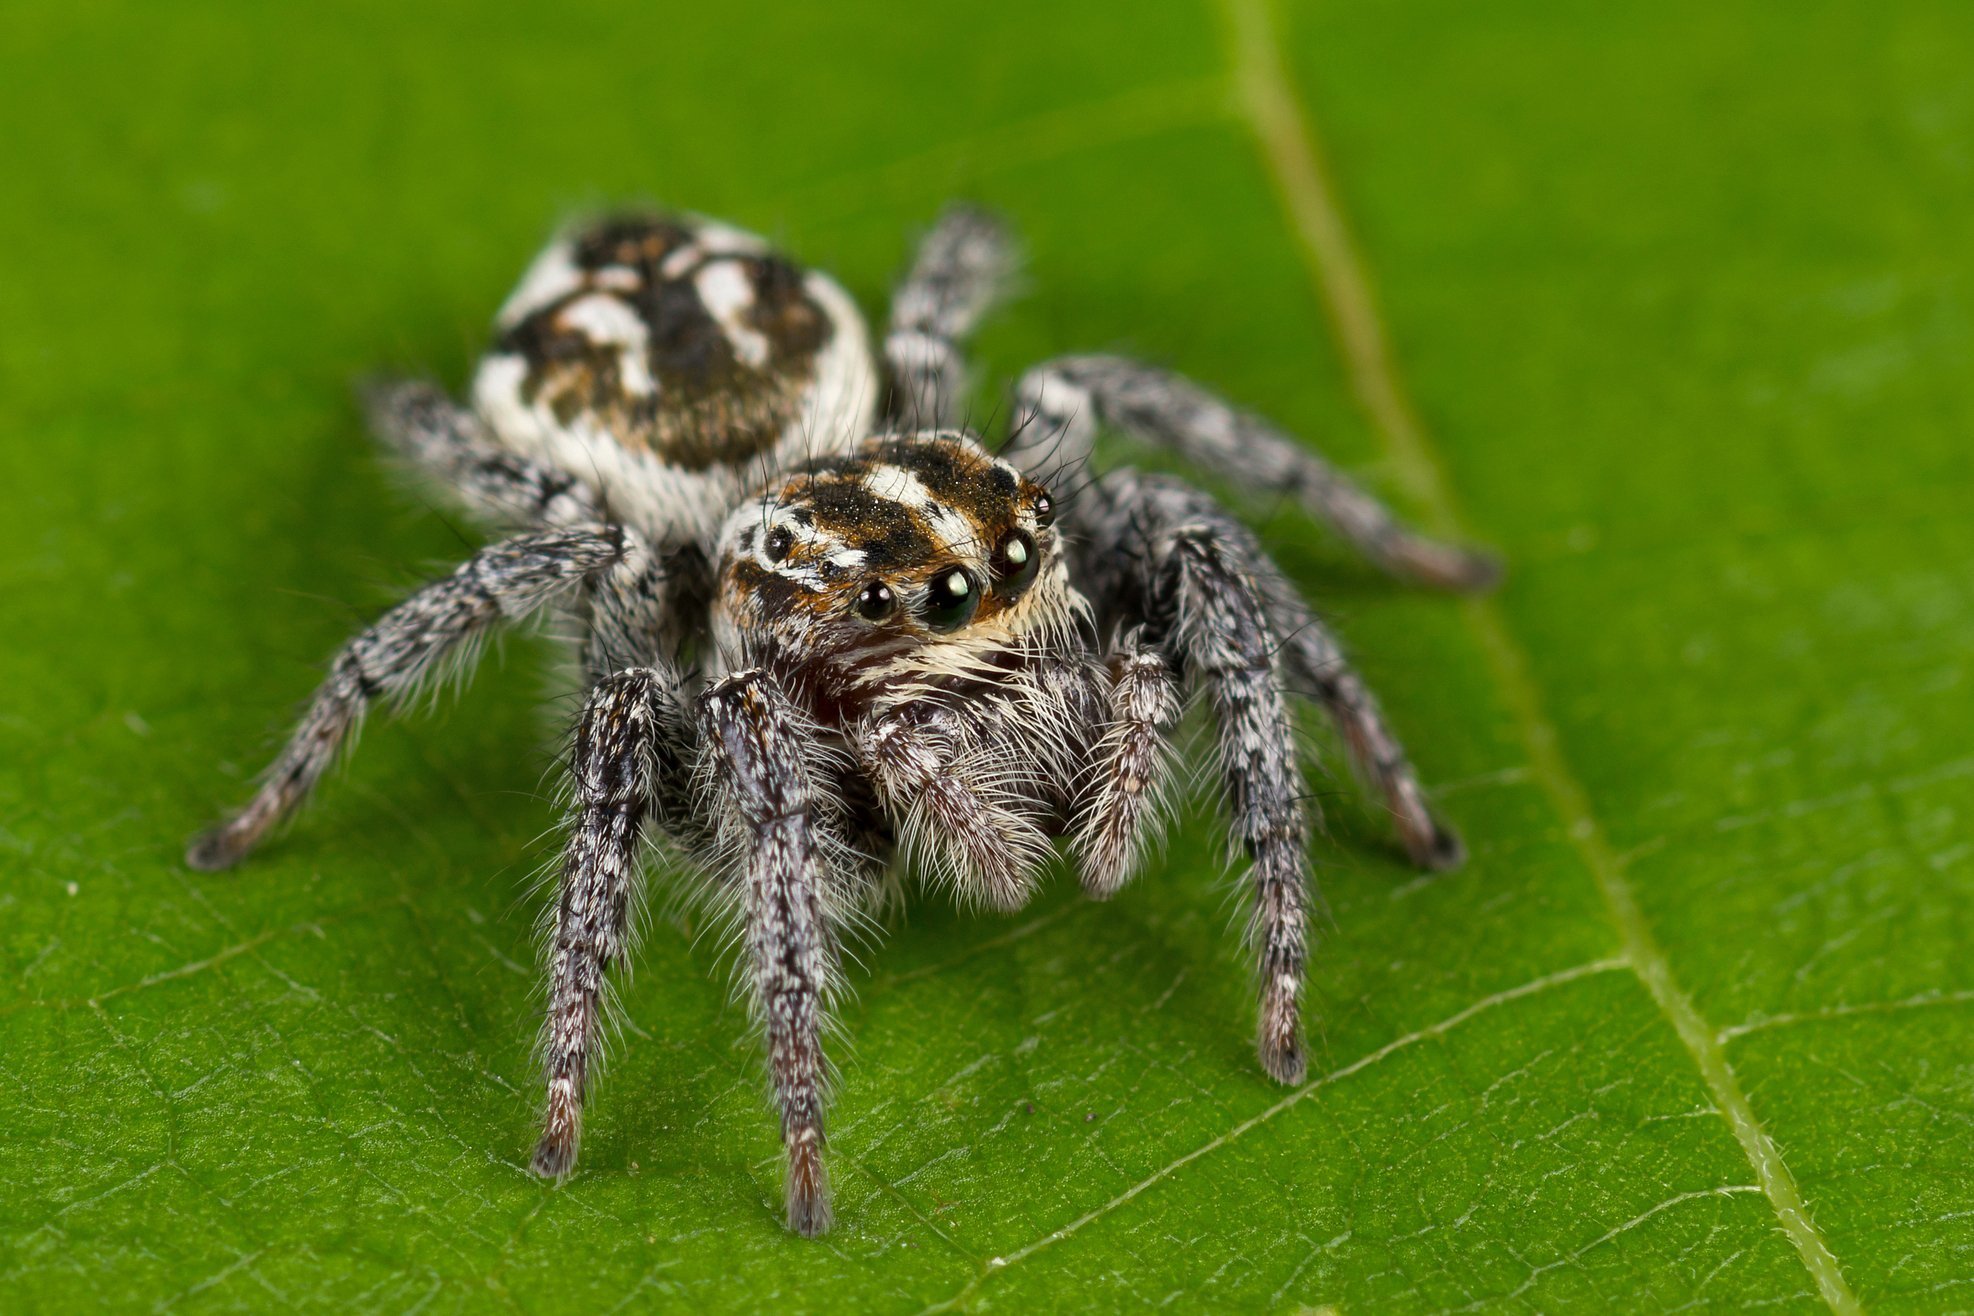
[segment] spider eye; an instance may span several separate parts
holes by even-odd
[[[1012,597],[1027,589],[1036,576],[1039,566],[1039,553],[1032,537],[1025,531],[1017,529],[1004,536],[995,550],[991,563],[996,590],[1005,596]]]
[[[765,553],[770,562],[779,563],[788,556],[793,547],[794,537],[791,531],[784,526],[776,526],[767,534],[764,544]]]
[[[1031,504],[1031,509],[1039,528],[1049,528],[1055,521],[1056,509],[1053,500],[1046,491],[1040,491],[1034,497]]]
[[[956,567],[944,571],[934,577],[928,586],[926,598],[920,609],[920,616],[927,626],[936,631],[951,631],[963,626],[972,619],[978,607],[980,591],[974,577],[966,570]]]
[[[855,604],[858,615],[868,621],[877,622],[889,618],[896,610],[897,601],[894,592],[883,581],[872,581],[864,585],[858,596]]]

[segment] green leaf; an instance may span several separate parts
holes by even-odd
[[[1964,4],[1313,0],[1276,15],[1234,6],[279,5],[11,4],[0,25],[0,1257],[7,1307],[523,1309],[1186,1306],[1376,1310],[1763,1307],[1941,1311],[1974,1303],[1974,845],[1970,839],[1974,432],[1974,18]],[[1256,1068],[1228,881],[1203,804],[1152,872],[1107,906],[1060,889],[1005,921],[916,903],[868,953],[844,1021],[831,1141],[841,1226],[821,1244],[786,1235],[759,1063],[716,949],[680,920],[649,927],[575,1178],[558,1192],[531,1179],[534,917],[553,762],[539,648],[517,641],[448,715],[384,724],[287,837],[231,876],[183,870],[182,839],[239,795],[325,656],[363,617],[471,541],[385,478],[353,413],[350,380],[383,367],[463,380],[492,309],[543,234],[572,208],[652,196],[763,228],[879,306],[914,234],[952,194],[1001,207],[1028,239],[1027,291],[981,345],[997,379],[1047,352],[1116,346],[1174,364],[1308,435],[1424,520],[1499,544],[1513,568],[1498,598],[1467,604],[1395,591],[1286,512],[1263,525],[1288,567],[1338,621],[1475,855],[1458,875],[1414,875],[1354,786],[1323,785],[1328,923],[1312,985],[1312,1081],[1290,1093]]]

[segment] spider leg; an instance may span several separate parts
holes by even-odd
[[[771,677],[757,670],[730,675],[709,689],[701,700],[701,724],[713,779],[730,808],[725,824],[735,850],[744,912],[746,960],[754,1004],[765,1026],[771,1079],[781,1119],[787,1161],[786,1210],[789,1227],[804,1236],[818,1236],[832,1223],[823,1158],[823,1088],[827,1070],[821,1044],[825,1007],[836,976],[835,936],[825,903],[830,887],[829,847],[821,825],[822,807],[809,762],[812,744],[795,709]]]
[[[770,1068],[788,1157],[787,1212],[790,1227],[808,1236],[825,1231],[831,1219],[822,1157],[823,1011],[836,974],[833,923],[829,915],[832,870],[856,859],[831,828],[827,799],[816,790],[812,745],[789,701],[764,673],[746,672],[721,680],[690,705],[679,678],[666,668],[642,667],[616,672],[596,685],[579,722],[572,757],[574,819],[563,857],[549,958],[549,1004],[541,1038],[547,1095],[542,1134],[531,1161],[536,1174],[560,1181],[572,1171],[579,1151],[583,1104],[601,1036],[607,973],[627,953],[642,839],[652,825],[708,864],[731,866],[742,921],[751,994],[767,1035]]]
[[[647,820],[689,844],[707,842],[709,829],[698,821],[693,805],[692,776],[697,736],[683,702],[678,679],[666,670],[646,667],[617,672],[595,685],[579,721],[572,753],[574,818],[563,856],[549,952],[549,1003],[541,1041],[547,1090],[544,1130],[531,1164],[539,1175],[560,1180],[573,1169],[580,1141],[582,1108],[592,1057],[598,1044],[606,971],[625,953],[636,887],[639,846]]]
[[[1263,1067],[1280,1082],[1299,1083],[1305,1070],[1299,1007],[1306,956],[1305,908],[1310,884],[1301,778],[1292,723],[1276,668],[1278,638],[1255,578],[1255,552],[1246,533],[1202,496],[1175,484],[1154,484],[1122,471],[1099,482],[1087,507],[1085,555],[1107,573],[1100,596],[1115,601],[1125,620],[1143,624],[1143,643],[1161,653],[1190,686],[1204,691],[1216,715],[1219,764],[1230,816],[1229,843],[1248,859],[1252,906],[1250,934],[1262,977],[1258,1048]]]
[[[1456,831],[1434,816],[1403,746],[1385,721],[1377,699],[1350,663],[1332,631],[1313,613],[1285,577],[1256,549],[1256,574],[1269,601],[1277,633],[1282,635],[1281,665],[1288,688],[1319,702],[1342,738],[1360,778],[1376,789],[1391,814],[1408,857],[1417,867],[1437,871],[1456,869],[1465,861],[1465,849]]]
[[[1164,447],[1254,492],[1291,492],[1310,514],[1332,526],[1372,562],[1393,576],[1448,590],[1467,591],[1487,588],[1499,578],[1499,564],[1484,552],[1431,540],[1402,525],[1386,507],[1324,460],[1264,420],[1241,411],[1177,374],[1119,357],[1094,355],[1059,358],[1030,369],[1017,386],[1017,415],[1025,419],[1006,455],[1028,467],[1076,467],[1089,457],[1098,425],[1109,425],[1137,439]]]
[[[1014,264],[1011,243],[1002,225],[987,213],[967,206],[948,207],[920,245],[911,271],[894,295],[884,352],[893,390],[886,412],[903,431],[951,428],[965,400],[967,373],[961,345],[1003,293]]]
[[[624,557],[630,542],[620,527],[602,525],[522,534],[480,550],[450,576],[420,589],[350,641],[331,662],[329,674],[251,801],[227,821],[192,841],[185,858],[190,867],[206,870],[225,869],[241,859],[300,806],[378,697],[404,702],[448,670],[456,670],[472,659],[475,644],[500,623],[521,621],[590,575],[604,571]]]
[[[1089,524],[1089,542],[1079,546],[1079,576],[1095,596],[1120,600],[1128,618],[1147,606],[1138,557],[1149,551],[1144,544],[1159,528],[1189,522],[1212,526],[1243,564],[1242,570],[1263,602],[1279,646],[1277,663],[1286,689],[1319,702],[1335,726],[1361,778],[1381,795],[1411,861],[1421,867],[1440,871],[1458,867],[1465,853],[1455,830],[1434,816],[1401,742],[1384,719],[1377,700],[1350,663],[1332,631],[1313,612],[1244,526],[1208,495],[1177,480],[1121,470],[1100,479],[1079,514]]]
[[[562,527],[596,523],[604,519],[594,492],[579,479],[503,449],[493,441],[478,415],[456,404],[436,385],[416,379],[379,382],[365,388],[363,399],[373,430],[392,450],[439,483],[474,512],[495,524]]]
[[[690,665],[691,648],[712,593],[711,570],[700,548],[689,544],[656,551],[633,539],[634,548],[608,572],[589,578],[573,611],[576,633],[582,637],[581,661],[586,682],[593,686],[616,672],[660,660],[683,669]]]
[[[1076,822],[1073,842],[1086,892],[1097,899],[1109,898],[1128,881],[1159,820],[1161,796],[1168,767],[1167,735],[1179,712],[1178,684],[1170,664],[1157,649],[1145,646],[1136,630],[1123,639],[1107,660],[1110,678],[1106,726],[1093,755]]]

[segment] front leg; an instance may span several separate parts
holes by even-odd
[[[1151,597],[1157,559],[1154,544],[1183,525],[1201,527],[1211,534],[1264,604],[1268,622],[1279,641],[1277,663],[1285,689],[1319,701],[1341,737],[1360,778],[1379,793],[1410,859],[1420,867],[1442,871],[1460,866],[1465,852],[1456,832],[1435,815],[1401,742],[1384,718],[1377,699],[1349,661],[1333,632],[1312,610],[1246,528],[1211,497],[1176,480],[1123,470],[1106,475],[1088,490],[1076,513],[1080,524],[1078,573],[1092,597],[1106,599],[1127,619],[1142,620],[1155,600]]]
[[[766,1031],[770,1076],[780,1114],[787,1161],[786,1211],[789,1228],[807,1237],[822,1234],[832,1221],[823,1153],[823,1085],[827,1067],[821,1044],[825,1008],[836,974],[834,937],[825,899],[830,883],[820,806],[809,761],[813,743],[796,711],[770,675],[751,670],[725,678],[705,693],[700,714],[712,781],[725,803],[725,839],[736,855],[745,922],[746,964],[754,1007]]]
[[[547,1096],[544,1130],[531,1163],[537,1174],[560,1181],[573,1170],[580,1141],[583,1102],[600,1037],[606,974],[627,950],[641,842],[651,824],[702,860],[733,857],[746,931],[747,969],[755,1005],[767,1031],[770,1063],[789,1158],[788,1221],[797,1232],[816,1235],[829,1225],[828,1191],[822,1160],[822,1009],[834,977],[834,947],[826,907],[829,843],[812,782],[807,741],[793,710],[767,676],[752,672],[729,677],[705,692],[696,720],[687,708],[676,676],[662,669],[633,667],[598,683],[578,724],[572,767],[577,810],[564,854],[550,953],[550,999],[542,1040]]]
[[[1243,535],[1207,498],[1174,483],[1153,483],[1122,471],[1100,481],[1078,507],[1083,543],[1078,566],[1093,596],[1104,599],[1119,624],[1140,626],[1134,684],[1113,687],[1113,729],[1105,743],[1127,750],[1127,765],[1154,762],[1158,728],[1171,718],[1160,665],[1205,694],[1215,714],[1217,750],[1233,850],[1248,861],[1249,933],[1260,972],[1259,1056],[1266,1071],[1282,1083],[1300,1082],[1305,1067],[1299,1012],[1306,956],[1305,910],[1310,884],[1301,778],[1292,723],[1275,666],[1279,643],[1256,573],[1257,559]],[[1083,837],[1123,826],[1119,810],[1091,810]],[[1142,796],[1147,788],[1112,788],[1110,795]],[[1120,716],[1119,698],[1140,708],[1136,716]],[[1142,778],[1150,771],[1138,766],[1122,776]]]
[[[1258,1049],[1263,1068],[1281,1083],[1300,1083],[1305,1067],[1299,1012],[1306,957],[1305,906],[1310,879],[1300,774],[1291,720],[1274,667],[1276,640],[1264,606],[1234,549],[1209,525],[1183,525],[1155,547],[1154,614],[1169,618],[1168,648],[1188,675],[1206,689],[1216,716],[1220,765],[1230,818],[1229,842],[1248,859],[1253,908],[1249,936],[1258,957],[1261,982]]]
[[[1288,1082],[1299,1078],[1303,1064],[1297,1021],[1305,951],[1304,914],[1307,880],[1301,782],[1283,690],[1294,688],[1323,702],[1364,774],[1383,794],[1414,862],[1436,869],[1456,865],[1462,853],[1457,836],[1434,817],[1401,746],[1337,645],[1246,529],[1207,495],[1175,480],[1125,471],[1105,475],[1078,504],[1077,575],[1093,597],[1104,600],[1115,624],[1142,626],[1140,645],[1162,654],[1191,683],[1205,689],[1218,717],[1220,762],[1232,820],[1231,838],[1249,857],[1255,903],[1252,929],[1263,972],[1260,1054],[1270,1073]],[[1114,708],[1110,744],[1156,743],[1146,719],[1128,733],[1114,725],[1125,720]]]
[[[576,813],[562,861],[549,964],[549,1004],[541,1041],[547,1090],[544,1130],[532,1161],[537,1174],[560,1181],[573,1169],[579,1147],[583,1103],[600,1032],[605,975],[626,950],[637,879],[638,852],[646,824],[652,820],[687,844],[709,842],[711,833],[694,822],[692,782],[694,736],[680,699],[677,678],[659,669],[641,668],[616,673],[595,686],[578,724],[571,764]]]

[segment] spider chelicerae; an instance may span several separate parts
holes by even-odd
[[[968,903],[1022,907],[1062,841],[1088,895],[1107,898],[1131,878],[1159,824],[1172,729],[1190,692],[1209,703],[1233,853],[1245,866],[1263,1069],[1285,1084],[1305,1074],[1299,1011],[1311,886],[1303,783],[1287,695],[1319,702],[1389,812],[1411,861],[1438,870],[1461,862],[1461,843],[1433,814],[1401,747],[1332,637],[1242,525],[1209,495],[1173,478],[1086,468],[1100,428],[1173,451],[1235,485],[1292,496],[1390,574],[1450,590],[1483,588],[1496,574],[1487,556],[1425,540],[1306,448],[1170,372],[1112,356],[1069,356],[1031,368],[1016,385],[1013,433],[996,454],[954,423],[968,384],[961,346],[1008,282],[1012,247],[989,215],[955,207],[931,228],[895,298],[880,352],[846,292],[747,233],[701,218],[655,215],[608,219],[565,234],[539,256],[502,309],[466,408],[421,381],[372,389],[369,414],[382,439],[484,521],[512,532],[388,612],[345,646],[250,803],[190,846],[187,862],[208,871],[236,863],[301,805],[375,700],[402,702],[469,662],[490,631],[548,612],[574,634],[587,695],[569,754],[573,798],[547,946],[546,1111],[533,1169],[558,1180],[573,1170],[611,966],[629,951],[646,843],[663,841],[737,930],[745,990],[762,1030],[785,1151],[787,1224],[813,1236],[832,1220],[823,1157],[826,1015],[840,983],[839,948],[904,866]]]

